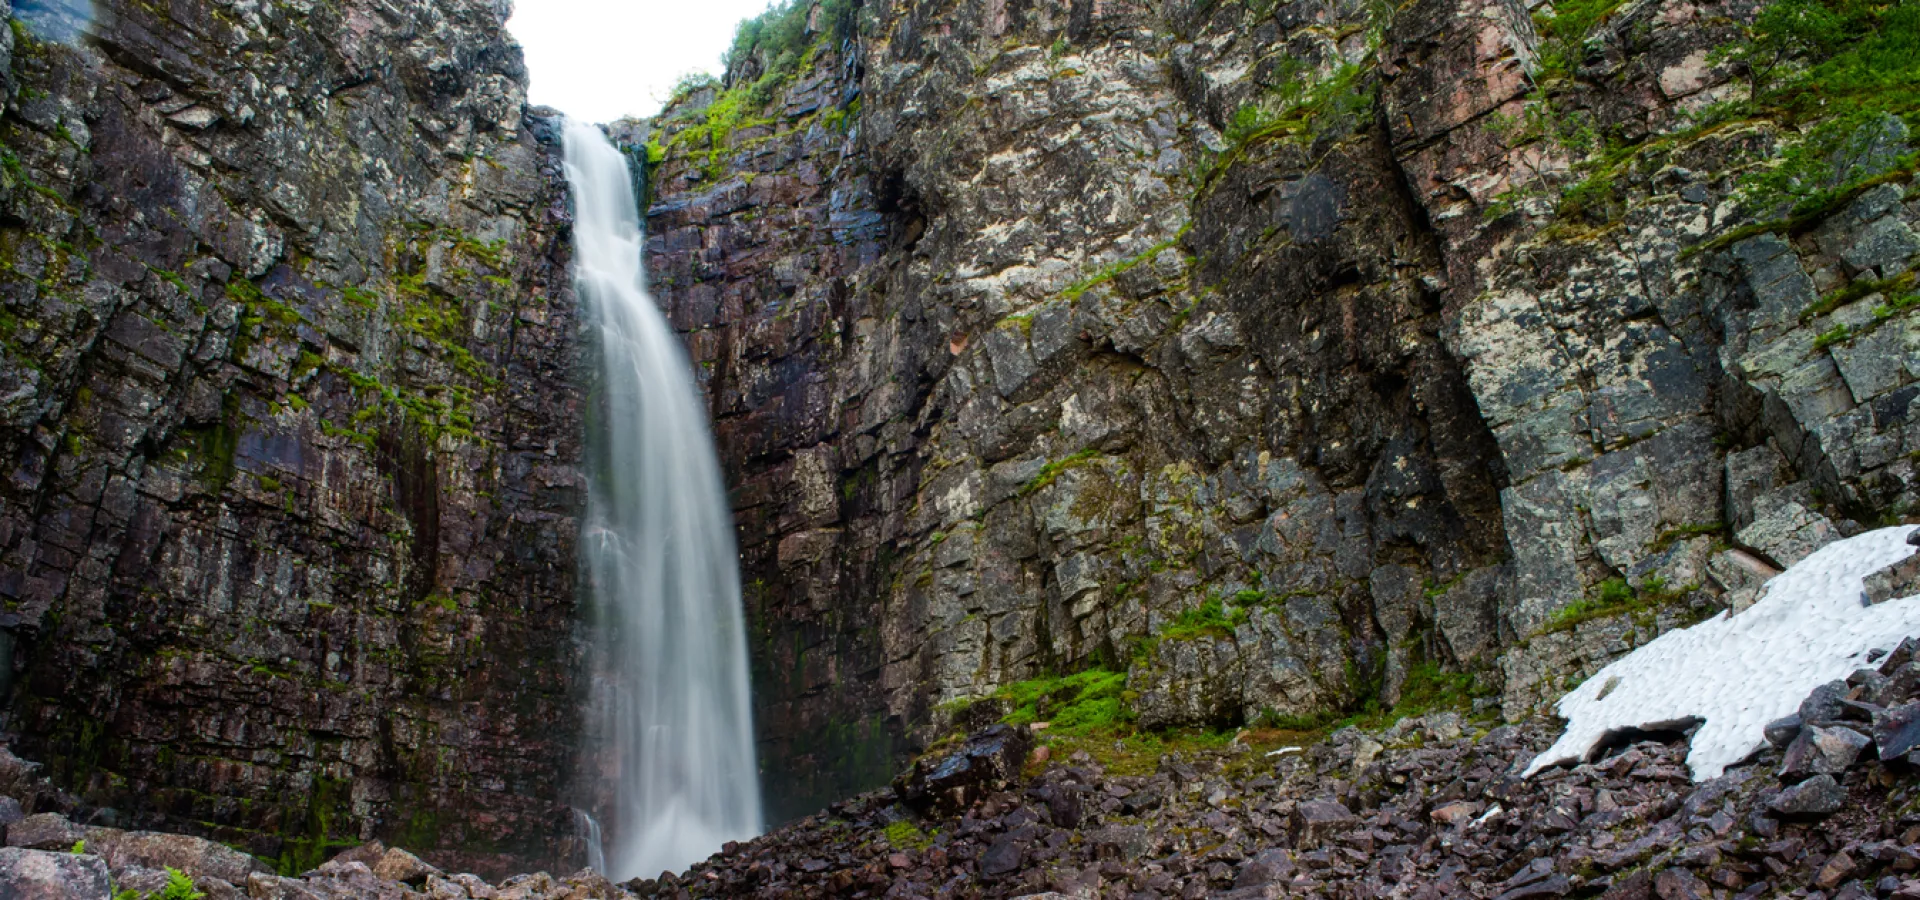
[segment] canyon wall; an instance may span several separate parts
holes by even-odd
[[[724,84],[690,87],[658,118],[610,129],[645,164],[649,272],[705,384],[739,522],[769,819],[779,822],[871,785],[1009,683],[1088,670],[1124,675],[1126,718],[1141,727],[1301,724],[1443,697],[1518,718],[1659,631],[1752,602],[1764,577],[1826,542],[1912,510],[1920,368],[1912,148],[1900,116],[1863,114],[1840,145],[1814,153],[1820,118],[1754,97],[1759,75],[1717,48],[1744,40],[1755,2],[1337,2],[838,0],[809,7],[802,44],[739,52]],[[24,3],[5,41],[8,100],[0,127],[0,443],[0,681],[7,732],[101,823],[202,832],[299,869],[344,844],[382,836],[458,869],[578,861],[566,815],[579,717],[574,561],[583,401],[552,120],[523,108],[524,73],[495,3],[257,5],[179,0],[164,7],[107,2],[73,44],[79,6]]]
[[[0,651],[15,750],[37,761],[102,824],[201,832],[297,870],[370,837],[399,841],[448,866],[489,871],[556,860],[572,827],[560,799],[575,767],[574,533],[579,506],[580,406],[564,195],[551,135],[524,114],[525,71],[503,28],[506,4],[471,1],[261,4],[192,0],[156,5],[105,0],[81,40],[84,6],[22,4],[12,25],[0,190],[0,426]]]
[[[1126,672],[1130,714],[1140,726],[1291,723],[1460,688],[1513,718],[1542,710],[1566,686],[1661,631],[1753,600],[1764,577],[1830,539],[1903,516],[1914,499],[1916,330],[1900,289],[1919,243],[1904,125],[1888,117],[1854,158],[1832,160],[1819,204],[1765,197],[1745,185],[1796,143],[1796,126],[1750,98],[1752,79],[1713,48],[1740,41],[1757,5],[1740,1],[1526,7],[1506,0],[1424,0],[1411,4],[903,0],[857,7],[854,30],[836,30],[814,6],[809,47],[787,77],[768,51],[737,55],[726,84],[686,90],[657,120],[621,126],[635,153],[652,153],[649,271],[703,372],[736,501],[749,597],[763,757],[776,814],[795,814],[885,777],[888,762],[941,732],[958,709],[1014,681],[1092,668]]]

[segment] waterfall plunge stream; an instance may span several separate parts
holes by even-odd
[[[642,237],[627,158],[594,125],[569,121],[564,132],[565,168],[574,201],[575,287],[598,341],[597,414],[588,427],[589,507],[580,543],[593,613],[593,698],[597,734],[587,758],[613,783],[600,819],[607,822],[606,874],[617,880],[681,870],[719,850],[726,841],[748,839],[761,830],[761,809],[750,715],[749,683],[733,522],[704,409],[680,340],[646,291],[642,266]]]

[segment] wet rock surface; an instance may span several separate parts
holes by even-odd
[[[1001,791],[1018,778],[1031,746],[1030,736],[1024,727],[997,725],[969,737],[957,747],[938,753],[930,753],[917,760],[912,768],[896,780],[894,790],[901,803],[922,813],[952,813],[968,807],[990,794]]]

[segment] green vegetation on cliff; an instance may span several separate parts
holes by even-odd
[[[994,696],[1006,702],[1013,708],[1002,720],[1008,723],[1025,725],[1043,721],[1050,722],[1049,731],[1062,735],[1079,736],[1123,726],[1131,719],[1125,696],[1126,673],[1095,668],[1071,675],[1018,682],[1004,686]]]
[[[1903,151],[1902,137],[1920,124],[1920,2],[1888,4],[1851,0],[1778,0],[1762,10],[1751,27],[1749,40],[1721,49],[1719,56],[1744,66],[1752,86],[1752,113],[1773,117],[1805,136],[1782,154],[1777,164],[1747,175],[1742,186],[1756,204],[1784,207],[1789,215],[1826,207],[1864,182],[1897,170],[1912,171],[1917,155]]]
[[[1616,222],[1626,207],[1621,178],[1646,161],[1642,171],[1657,167],[1662,153],[1707,131],[1740,122],[1773,122],[1785,129],[1783,146],[1775,157],[1740,176],[1740,195],[1750,208],[1773,219],[1732,232],[1706,246],[1710,250],[1764,231],[1795,230],[1819,220],[1872,185],[1912,172],[1920,156],[1908,150],[1905,138],[1920,122],[1920,2],[1879,3],[1868,0],[1777,0],[1763,8],[1738,38],[1716,49],[1708,63],[1732,66],[1749,80],[1748,97],[1717,103],[1699,112],[1690,126],[1664,135],[1617,135],[1598,128],[1591,114],[1566,102],[1581,64],[1596,47],[1601,29],[1627,6],[1618,0],[1574,0],[1535,17],[1542,40],[1535,72],[1539,86],[1519,116],[1492,115],[1488,123],[1512,144],[1542,139],[1574,154],[1573,177],[1559,184],[1554,208],[1562,227],[1577,222],[1599,225]],[[1486,211],[1491,219],[1507,213],[1520,198],[1543,191],[1538,182],[1510,191]]]
[[[807,29],[812,3],[808,0],[786,0],[772,6],[759,16],[743,21],[737,26],[734,41],[723,59],[729,73],[740,63],[749,58],[761,60],[764,70],[763,74],[789,78],[805,67],[801,61],[814,48]],[[857,5],[851,0],[823,0],[820,6],[822,37],[837,42],[852,36],[856,25]]]

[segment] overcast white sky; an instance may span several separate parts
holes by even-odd
[[[697,70],[720,74],[720,58],[731,43],[736,24],[767,9],[767,0],[515,0],[515,11],[507,26],[524,48],[530,78],[529,102],[555,107],[577,119],[605,122],[627,115],[645,116],[655,114],[680,76]]]

